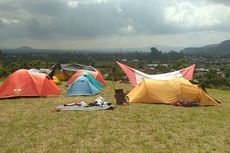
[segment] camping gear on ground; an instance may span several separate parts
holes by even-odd
[[[80,70],[79,70],[67,81],[66,85],[69,86],[75,79],[79,77],[82,73],[86,72],[90,73],[95,79],[97,79],[104,87],[106,84],[104,80],[103,77],[99,71],[98,70],[96,71]]]
[[[182,78],[172,78],[174,79],[166,80],[165,80],[143,79],[140,84],[139,84],[135,87],[127,94],[128,100],[128,102],[133,103],[154,103],[171,104],[175,104],[179,101],[183,101],[187,100],[200,103],[198,104],[201,105],[212,105],[214,106],[221,105],[199,86],[191,83],[189,81]]]
[[[83,101],[79,101],[81,102],[70,103],[66,104],[62,104],[65,106],[76,106],[74,105],[83,106],[88,106],[88,104],[87,104]]]
[[[115,95],[114,96],[116,100],[116,104],[118,105],[122,105],[126,103],[127,103],[124,92],[123,93],[123,89],[115,89]]]
[[[74,110],[82,111],[97,110],[113,110],[114,108],[114,107],[111,102],[106,102],[104,98],[99,96],[98,96],[94,102],[88,104],[82,101],[75,103],[66,104],[60,105],[55,108],[55,111]]]
[[[4,82],[0,88],[0,98],[17,97],[37,96],[52,96],[60,94],[60,89],[46,74],[34,72],[24,69],[20,69],[11,74]]]
[[[87,78],[83,76],[80,76],[67,88],[68,92],[68,96],[72,96],[79,95],[77,96],[84,95],[95,95],[99,93],[100,92],[99,89],[94,86]]]
[[[180,101],[176,102],[175,106],[180,106],[189,107],[200,106],[199,102],[195,101],[187,100],[178,100]]]
[[[193,76],[193,73],[195,68],[195,64],[192,65],[188,67],[172,72],[160,74],[150,75],[137,70],[128,66],[117,61],[116,62],[121,68],[125,73],[129,79],[130,83],[134,86],[135,86],[142,81],[140,80],[147,79],[164,80],[168,80],[175,77],[179,78],[183,78],[189,80],[191,80]]]

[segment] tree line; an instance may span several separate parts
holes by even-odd
[[[58,63],[71,63],[89,65],[93,66],[100,69],[104,74],[108,74],[107,79],[112,80],[119,80],[124,74],[115,62],[123,60],[123,63],[135,68],[151,74],[163,73],[172,71],[177,70],[183,68],[192,64],[190,60],[190,56],[183,53],[172,51],[166,52],[162,52],[158,50],[153,46],[148,52],[139,51],[131,52],[81,52],[77,51],[73,52],[54,52],[56,51],[48,52],[35,52],[31,53],[15,52],[7,52],[1,51],[0,58],[0,77],[4,78],[13,72],[19,69],[42,68],[50,68],[54,65]],[[230,70],[226,68],[222,68],[225,73],[225,76],[219,75],[214,69],[203,76],[196,76],[195,72],[195,78],[208,87],[230,87],[230,83],[229,79]],[[147,68],[147,64],[152,64],[150,63],[154,63],[158,64],[153,71]],[[168,64],[167,68],[161,64]]]

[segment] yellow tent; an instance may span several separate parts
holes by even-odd
[[[219,103],[209,95],[200,87],[191,83],[187,80],[180,78],[172,78],[174,79],[166,80],[162,80],[146,79],[142,80],[140,84],[139,84],[130,91],[127,96],[130,103],[156,103],[171,104],[175,104],[179,101],[188,101],[197,102],[201,105],[219,105]]]
[[[59,79],[55,76],[53,76],[52,79],[54,83],[59,84],[61,83]]]
[[[61,71],[60,71],[54,75],[54,76],[60,80],[61,81],[66,81],[67,80],[72,76],[65,71],[63,70]]]

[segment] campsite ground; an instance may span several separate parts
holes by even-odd
[[[29,153],[34,152],[38,153],[45,152],[55,153],[72,152],[138,152],[218,152],[222,153],[230,151],[230,119],[230,91],[213,89],[208,90],[212,96],[222,102],[221,107],[197,107],[189,108],[166,105],[132,104],[125,106],[118,106],[115,110],[82,112],[78,111],[52,112],[55,106],[65,103],[77,102],[78,101],[93,102],[96,96],[90,97],[67,97],[64,85],[61,85],[63,93],[60,96],[47,98],[31,98],[9,99],[0,101],[0,153],[21,152],[25,152]],[[114,88],[123,88],[127,92],[132,88],[127,84],[116,84],[113,82],[108,82],[108,86],[100,95],[104,97],[107,101],[115,102],[113,96],[114,92]]]

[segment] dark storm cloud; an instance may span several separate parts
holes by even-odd
[[[118,32],[120,27],[121,27],[127,22],[117,14],[115,7],[109,4],[102,4],[100,5],[81,5],[76,9],[69,10],[59,21],[57,21],[56,31],[58,31],[62,34],[73,35],[87,36],[92,35],[92,36],[99,35],[110,35]]]
[[[121,7],[124,13],[124,16],[132,21],[137,33],[155,34],[164,33],[170,33],[176,29],[171,28],[171,29],[166,25],[165,24],[163,18],[164,20],[164,8],[161,1],[155,1],[155,2],[148,0],[144,2],[142,1],[136,0],[132,0],[134,1],[127,1],[121,2]]]
[[[0,26],[3,25],[4,25],[4,23],[0,18]]]
[[[154,34],[165,34],[186,32],[207,30],[215,29],[228,30],[219,25],[218,26],[188,27],[179,26],[176,24],[167,24],[165,21],[165,14],[166,3],[161,1],[151,0],[139,1],[141,0],[124,1],[120,1],[119,6],[116,1],[112,1],[101,3],[83,4],[80,2],[76,8],[68,7],[67,1],[61,0],[42,0],[38,1],[28,0],[29,1],[7,2],[3,4],[1,8],[5,7],[4,11],[9,17],[9,10],[13,10],[12,14],[20,21],[19,24],[7,25],[11,27],[6,27],[6,30],[10,29],[12,37],[14,32],[16,36],[25,36],[37,38],[41,37],[48,38],[60,36],[86,36],[109,35],[117,35],[128,34],[120,29],[129,25],[135,30],[129,33],[134,35],[143,34],[151,35]],[[117,10],[118,5],[122,11],[118,12]]]
[[[118,33],[121,27],[127,25],[129,22],[118,14],[115,6],[111,3],[94,4],[90,5],[82,4],[75,9],[68,7],[64,1],[46,0],[48,1],[23,1],[20,4],[20,11],[26,12],[25,17],[21,14],[15,15],[21,23],[12,25],[6,28],[6,30],[11,30],[11,34],[8,36],[13,36],[13,32],[17,36],[22,35],[33,37],[38,37],[43,36],[47,38],[54,36],[84,36],[107,35],[111,35],[115,33]],[[10,6],[7,7],[10,8]]]
[[[28,11],[27,12],[36,16],[37,15],[43,15],[54,16],[58,16],[64,14],[68,11],[67,4],[66,5],[65,1],[53,0],[41,0],[37,1],[35,0],[32,0],[28,1],[23,1],[21,4],[24,10]]]

